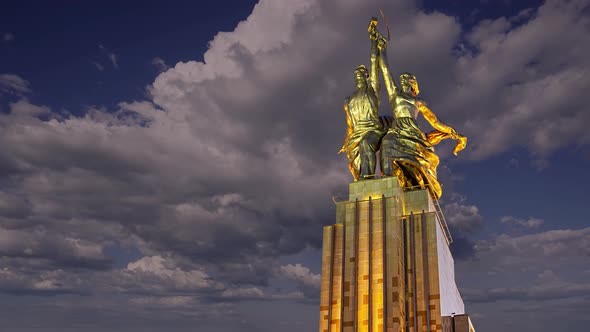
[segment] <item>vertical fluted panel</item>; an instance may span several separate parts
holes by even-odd
[[[356,259],[357,251],[356,240],[358,223],[356,211],[356,203],[347,203],[344,218],[345,235],[344,238],[344,273],[343,296],[343,307],[342,320],[343,332],[354,332],[356,307],[356,271],[357,265],[355,259]]]
[[[442,332],[441,301],[439,273],[438,232],[440,226],[434,213],[412,213],[403,217],[403,211],[414,211],[419,207],[426,205],[415,192],[407,196],[367,196],[363,198],[361,190],[356,190],[354,201],[337,203],[337,224],[325,227],[322,260],[322,274],[320,304],[320,332]],[[368,183],[362,184],[371,195],[381,190],[377,183]],[[388,186],[393,184],[384,180],[383,184]]]
[[[387,332],[405,332],[406,320],[406,315],[405,304],[406,306],[405,277],[404,236],[403,232],[402,221],[397,215],[396,206],[396,202],[394,198],[386,198],[386,273],[387,277],[386,281],[387,303]]]
[[[357,332],[368,332],[369,316],[369,250],[368,219],[369,212],[368,207],[368,201],[364,201],[359,203],[359,213],[358,244],[358,258],[357,281]]]
[[[334,242],[333,248],[332,263],[331,299],[330,308],[330,332],[339,332],[341,327],[342,283],[343,273],[342,267],[343,251],[343,232],[344,226],[341,224],[337,224],[332,227],[334,227],[334,234],[333,238]]]
[[[384,303],[383,301],[384,287],[384,275],[383,270],[384,266],[383,257],[383,233],[382,199],[376,199],[372,201],[371,214],[371,247],[370,245],[371,253],[370,279],[371,289],[371,311],[370,315],[371,327],[371,332],[383,332]]]
[[[320,315],[319,332],[329,332],[331,292],[332,287],[331,283],[332,277],[333,234],[333,226],[326,226],[323,230],[322,266],[320,297]]]

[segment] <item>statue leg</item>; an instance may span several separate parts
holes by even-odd
[[[378,133],[370,131],[366,134],[361,141],[359,145],[360,149],[360,156],[361,160],[360,171],[360,179],[369,179],[375,177],[376,159],[376,155],[375,154],[381,137]]]
[[[381,176],[391,176],[395,175],[393,162],[392,162],[391,158],[393,155],[390,138],[390,136],[386,134],[383,138],[380,149],[380,158]]]

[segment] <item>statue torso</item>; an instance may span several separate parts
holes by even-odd
[[[378,98],[372,88],[368,87],[364,89],[357,89],[348,99],[348,106],[351,119],[355,128],[358,126],[369,125],[373,125],[379,122],[378,109]]]
[[[401,92],[392,100],[392,107],[395,118],[410,117],[416,119],[418,114],[418,110],[417,103],[419,99]]]

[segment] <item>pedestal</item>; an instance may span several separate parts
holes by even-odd
[[[450,239],[440,211],[427,190],[404,191],[399,185],[396,177],[359,181],[350,184],[348,200],[336,202],[336,224],[324,227],[319,332],[394,332],[427,332],[442,331],[451,325],[453,332],[470,331],[462,329],[463,322],[449,316],[458,315],[465,316],[471,327],[469,319],[465,313],[463,302],[455,283],[454,272],[454,262],[448,246]]]

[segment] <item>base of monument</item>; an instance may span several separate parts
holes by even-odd
[[[400,188],[397,178],[389,177],[380,179],[352,182],[348,198],[336,202],[336,224],[324,228],[320,306],[320,332],[360,332],[377,331],[440,332],[444,331],[463,332],[474,331],[465,312],[463,301],[455,283],[453,259],[449,249],[450,238],[437,210],[438,204],[426,189],[406,191]]]

